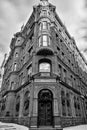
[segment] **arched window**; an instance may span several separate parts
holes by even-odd
[[[39,72],[50,72],[51,70],[51,64],[45,61],[44,61],[40,63],[39,66]]]
[[[27,91],[24,96],[24,114],[26,117],[29,113],[29,107],[30,97],[30,93],[31,92]]]

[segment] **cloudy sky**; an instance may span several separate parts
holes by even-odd
[[[9,47],[12,36],[18,31],[20,31],[21,26],[24,24],[25,24],[29,17],[32,12],[32,6],[40,2],[38,1],[40,0],[0,0],[0,65],[3,60],[4,54],[9,52]],[[86,55],[87,49],[87,42],[86,44],[87,36],[87,6],[86,0],[50,0],[48,1],[55,5],[56,5],[56,9],[59,16],[67,28],[70,34],[75,38],[76,42],[77,45],[80,50],[84,55],[85,57],[87,54]]]

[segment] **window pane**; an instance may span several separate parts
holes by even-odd
[[[15,62],[14,66],[14,70],[15,72],[17,68],[17,64]]]
[[[50,64],[48,63],[41,63],[39,67],[39,71],[42,72],[50,72]]]
[[[43,22],[43,29],[47,29],[47,22]]]
[[[43,46],[47,46],[47,35],[43,35]]]

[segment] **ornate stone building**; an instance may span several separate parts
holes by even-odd
[[[12,39],[10,46],[11,49],[10,54],[4,66],[4,72],[2,86],[1,90],[0,115],[0,120],[9,122],[13,122],[29,126],[31,128],[35,128],[43,126],[49,126],[54,128],[58,128],[73,125],[82,124],[87,122],[87,64],[84,58],[78,49],[76,45],[75,40],[71,37],[66,28],[60,19],[56,12],[56,7],[49,3],[48,0],[40,0],[40,4],[33,7],[33,11],[28,21],[25,25],[20,32],[16,33]]]

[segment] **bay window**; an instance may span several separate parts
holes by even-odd
[[[43,46],[47,46],[47,35],[43,35]]]
[[[41,35],[39,38],[39,47],[42,46],[49,46],[50,44],[50,37],[48,35],[44,34],[45,35]]]
[[[39,28],[40,32],[42,30],[48,30],[49,28],[49,23],[46,21],[44,21],[39,24]]]
[[[41,29],[45,29],[43,30],[48,29],[48,25],[46,21],[44,21],[43,24],[43,28]]]

